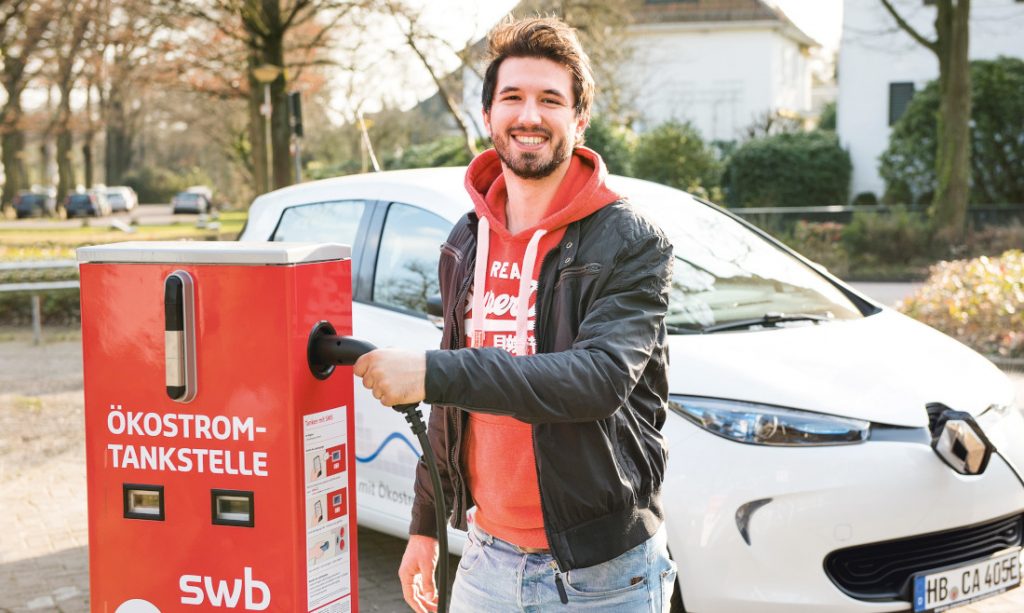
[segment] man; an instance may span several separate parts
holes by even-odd
[[[367,354],[354,367],[366,386],[386,405],[425,401],[434,405],[429,419],[430,450],[437,458],[454,527],[467,529],[467,509],[476,508],[453,590],[452,611],[519,611],[557,608],[623,611],[667,610],[676,570],[668,556],[659,498],[667,454],[660,434],[667,400],[665,316],[671,268],[671,247],[665,236],[604,185],[605,167],[597,154],[581,146],[595,90],[588,61],[572,29],[556,19],[536,18],[501,24],[490,35],[491,62],[483,84],[483,120],[495,146],[472,161],[465,181],[476,208],[456,225],[442,249],[439,271],[445,316],[442,350],[423,353],[384,349]],[[435,496],[423,460],[418,467],[410,539],[399,573],[406,601],[416,612],[436,609],[433,574],[438,556],[434,515]]]

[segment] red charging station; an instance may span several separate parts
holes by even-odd
[[[351,272],[348,246],[326,244],[138,242],[79,248],[81,288],[89,522],[91,610],[113,613],[142,613],[190,611],[264,611],[336,613],[358,611],[353,396],[352,376],[314,377],[307,363],[307,345],[311,330],[320,320],[329,320],[341,335],[351,335]]]

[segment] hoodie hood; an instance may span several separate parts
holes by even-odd
[[[465,186],[474,203],[474,208],[478,218],[488,220],[491,229],[502,239],[529,239],[539,230],[552,231],[566,226],[622,198],[606,186],[607,170],[599,155],[586,147],[576,147],[571,156],[570,167],[541,221],[535,226],[513,235],[508,231],[505,208],[507,200],[507,188],[500,159],[496,151],[492,148],[477,156],[468,167],[465,182]]]

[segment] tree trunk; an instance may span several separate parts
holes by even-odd
[[[108,103],[106,132],[106,146],[104,160],[105,177],[107,185],[121,185],[125,175],[131,167],[133,142],[132,135],[128,128],[128,123],[123,102],[118,92],[112,92]]]
[[[86,135],[86,142],[83,143],[82,148],[84,171],[84,180],[86,189],[91,189],[93,186],[93,165],[92,154],[91,135]]]
[[[969,56],[969,19],[970,0],[958,0],[954,6],[950,0],[939,2],[936,23],[940,69],[940,105],[937,121],[939,138],[936,160],[937,185],[932,204],[933,221],[939,238],[954,243],[962,242],[965,234],[970,185],[970,138],[971,94]]]
[[[2,147],[2,160],[6,178],[0,198],[3,207],[13,206],[14,199],[18,192],[29,187],[23,162],[24,133],[19,129],[13,127],[4,130],[0,140],[0,147]]]
[[[278,189],[294,183],[293,170],[290,147],[290,130],[289,113],[285,78],[283,72],[271,84],[271,101],[272,105],[271,126],[273,157],[273,189]],[[267,61],[277,66],[285,66],[283,40],[280,36],[268,42]]]
[[[249,79],[250,83],[249,110],[249,139],[251,144],[252,166],[256,192],[259,194],[271,191],[268,181],[267,164],[267,153],[265,125],[266,118],[260,112],[264,95],[264,86],[252,75],[252,69],[259,65],[258,58],[253,57],[256,62],[250,62]]]
[[[72,136],[70,131],[66,125],[60,125],[58,129],[56,141],[57,145],[56,149],[58,170],[57,202],[63,203],[66,196],[76,188],[75,181],[74,171],[71,157],[72,153]]]
[[[284,40],[286,29],[282,21],[280,3],[276,0],[247,0],[242,16],[249,38],[249,77],[251,90],[249,102],[250,118],[250,134],[257,187],[262,193],[293,184],[290,150],[290,130],[289,126],[285,75]],[[266,124],[267,118],[260,113],[265,94],[264,85],[256,80],[253,71],[264,64],[270,64],[283,70],[270,84],[270,101],[271,105],[270,126],[271,153],[269,178],[267,157]]]

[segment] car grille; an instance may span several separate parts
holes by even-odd
[[[910,599],[911,579],[914,574],[986,557],[1008,547],[1021,545],[1024,534],[1024,515],[1015,515],[970,527],[853,547],[833,552],[826,557],[825,570],[832,581],[849,596],[862,600],[877,600]]]

